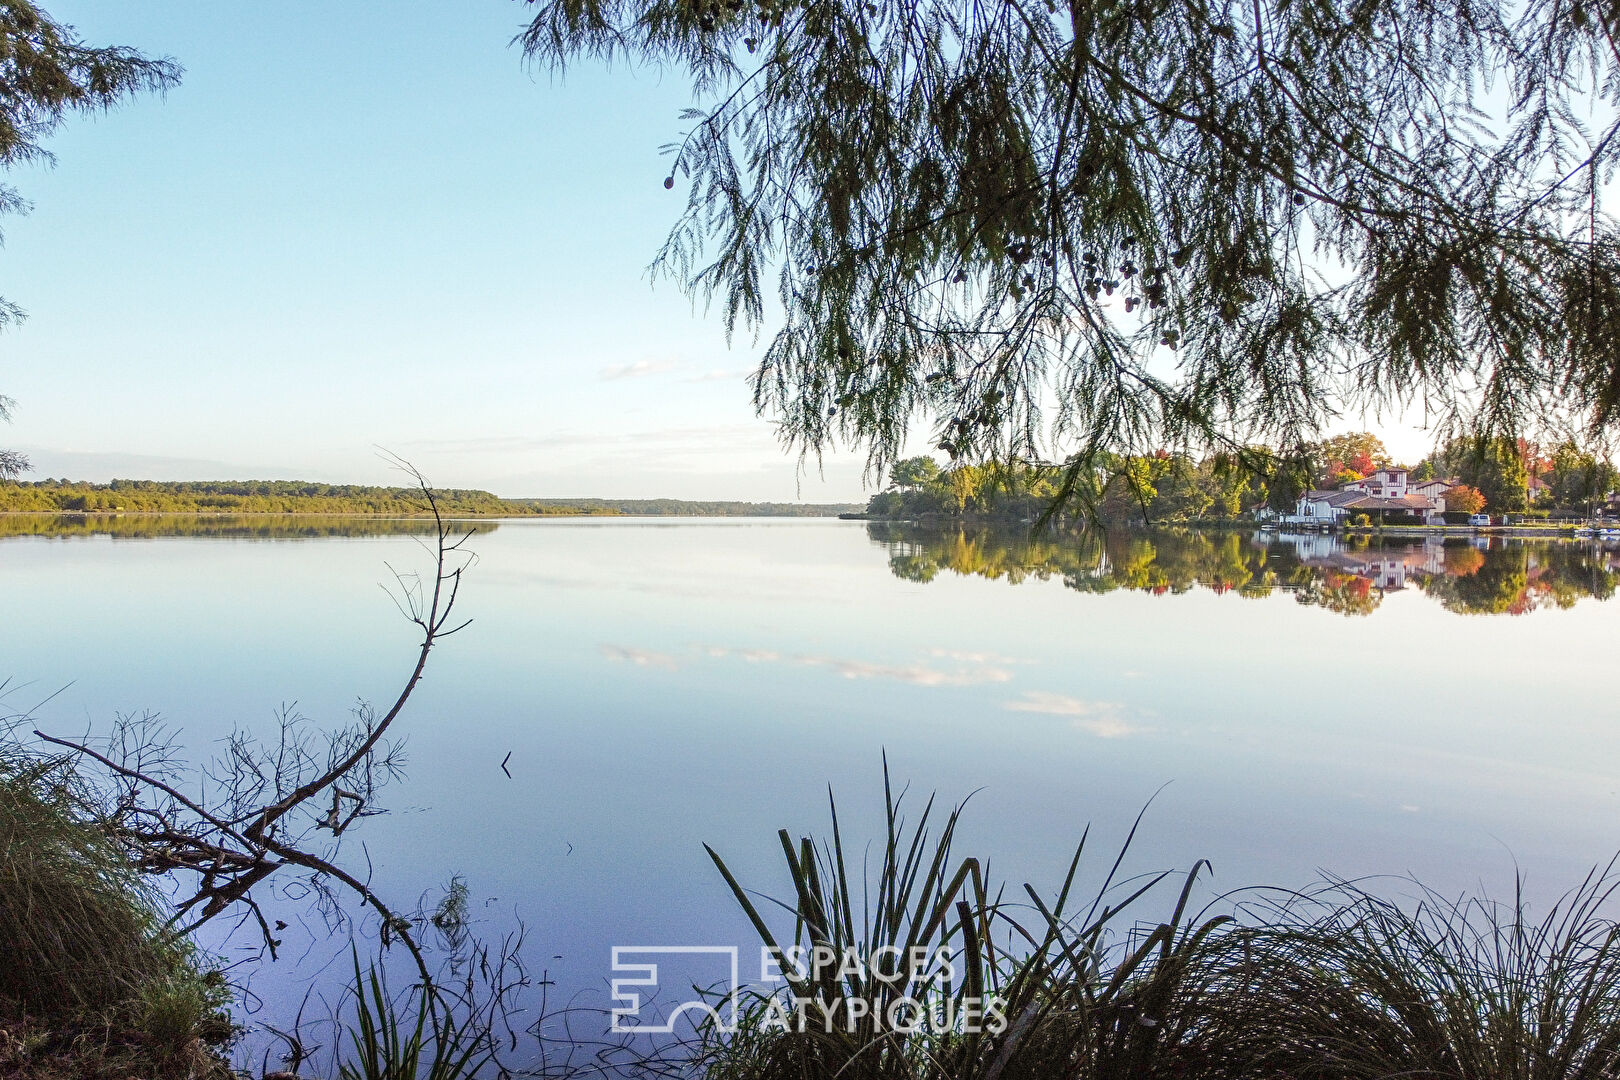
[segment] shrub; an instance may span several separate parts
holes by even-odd
[[[1447,510],[1456,510],[1471,514],[1478,513],[1485,509],[1487,501],[1483,495],[1477,488],[1464,484],[1458,484],[1447,490],[1443,496]]]

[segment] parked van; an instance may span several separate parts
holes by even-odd
[[[1483,514],[1472,514],[1469,519],[1469,525],[1477,527],[1491,525],[1491,519],[1489,515]]]

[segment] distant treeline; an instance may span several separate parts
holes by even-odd
[[[0,512],[298,513],[413,516],[427,511],[421,492],[408,488],[338,485],[298,481],[217,481],[175,482],[116,480],[105,485],[49,479],[36,482],[12,482],[0,484]],[[513,511],[492,493],[477,490],[439,489],[435,493],[442,511],[456,515],[504,515]]]
[[[115,480],[105,485],[46,478],[36,482],[0,482],[0,513],[322,514],[412,517],[428,512],[422,494],[414,488],[327,484],[301,481],[202,481],[186,482]],[[703,502],[662,499],[641,500],[571,499],[503,499],[481,489],[434,489],[441,512],[451,516],[543,516],[580,515],[825,517],[861,509],[852,503],[827,505],[731,502]]]
[[[541,512],[606,513],[633,516],[704,516],[829,517],[861,511],[864,507],[858,504],[757,503],[733,501],[690,501],[670,499],[630,499],[565,498],[561,499],[506,499],[507,505],[536,508],[521,511],[525,513]]]

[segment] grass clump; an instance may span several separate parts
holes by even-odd
[[[0,1043],[0,1071],[7,1075],[203,1075],[224,1069],[210,1048],[227,1042],[233,1030],[224,1010],[230,994],[220,973],[204,970],[194,948],[166,928],[160,901],[116,842],[98,823],[93,803],[68,760],[30,755],[14,745],[0,748],[0,1025],[8,1034]]]
[[[1220,901],[1223,913],[1212,917],[1189,906],[1198,873],[1121,880],[1122,849],[1098,888],[1076,903],[1084,840],[1057,895],[989,893],[980,861],[951,855],[956,813],[931,840],[927,828],[932,802],[909,828],[891,795],[875,866],[848,863],[834,808],[830,841],[819,844],[781,834],[792,894],[760,906],[713,851],[711,855],[766,944],[829,949],[840,969],[784,969],[787,986],[746,989],[738,998],[734,1025],[721,1007],[696,1031],[695,1073],[711,1080],[1391,1080],[1612,1080],[1620,1075],[1620,927],[1614,922],[1615,865],[1598,872],[1541,916],[1533,918],[1521,894],[1505,905],[1478,899],[1448,900],[1423,890],[1395,901],[1341,881],[1311,893],[1254,892]],[[844,963],[851,950],[868,959],[917,946],[949,949],[955,958],[950,979],[887,979]],[[964,1006],[975,998],[996,998],[1003,1023],[963,1024]],[[791,933],[760,913],[774,906],[791,919]],[[1156,913],[1146,907],[1162,886],[1170,889]]]
[[[1180,1004],[1200,1016],[1199,1026],[1175,1051],[1180,1066],[1212,1078],[1258,1075],[1368,1080],[1397,1076],[1508,1080],[1610,1080],[1620,1074],[1620,929],[1610,916],[1617,883],[1606,873],[1596,873],[1536,919],[1520,896],[1503,905],[1480,899],[1450,900],[1426,891],[1400,904],[1344,882],[1252,912],[1252,922],[1210,943]]]
[[[354,1001],[354,1019],[346,1024],[350,1054],[339,1064],[339,1080],[469,1080],[494,1059],[494,1045],[488,1029],[480,1025],[476,1015],[458,1015],[450,998],[434,988],[415,987],[407,994],[396,996],[388,990],[386,977],[375,962],[363,971],[356,952],[353,957],[354,979],[351,993]]]
[[[933,799],[911,826],[886,781],[886,828],[876,869],[848,862],[835,808],[831,840],[820,845],[779,833],[793,886],[793,899],[776,902],[794,915],[792,936],[778,935],[717,854],[709,852],[767,945],[782,954],[784,945],[834,958],[829,966],[783,964],[786,991],[751,990],[742,995],[734,1027],[721,1016],[699,1027],[697,1064],[707,1080],[1048,1080],[1060,1077],[1132,1078],[1156,1074],[1155,1062],[1172,1034],[1172,1002],[1208,940],[1228,919],[1189,916],[1188,903],[1202,864],[1181,878],[1166,918],[1124,926],[1121,918],[1171,877],[1165,873],[1122,882],[1123,848],[1098,888],[1083,898],[1077,884],[1087,845],[1082,838],[1058,895],[1014,903],[988,892],[982,861],[951,854],[960,808],[946,818],[936,838],[929,833]],[[922,965],[883,963],[877,958],[930,957]]]

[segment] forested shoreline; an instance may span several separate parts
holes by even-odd
[[[1218,526],[1253,520],[1257,511],[1292,513],[1300,496],[1309,490],[1338,489],[1397,463],[1373,432],[1351,432],[1307,444],[1290,454],[1259,444],[1236,454],[1160,450],[1152,454],[1104,454],[1088,469],[1024,461],[997,463],[940,462],[926,455],[903,459],[891,467],[889,487],[871,497],[862,516],[872,520],[1035,521],[1044,515],[1096,524],[1146,523]],[[1586,446],[1569,439],[1551,445],[1498,437],[1493,440],[1452,439],[1406,470],[1414,482],[1448,477],[1448,507],[1467,512],[1513,513],[1531,518],[1588,516],[1606,504],[1620,477],[1604,446]],[[1458,502],[1462,493],[1471,493],[1470,505]]]

